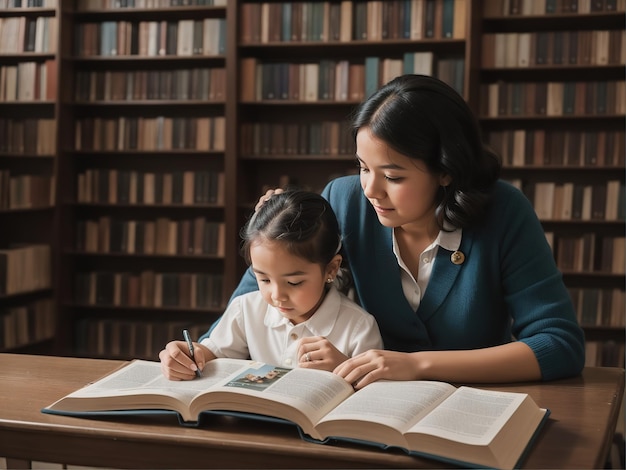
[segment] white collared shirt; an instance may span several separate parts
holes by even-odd
[[[419,306],[422,298],[430,280],[433,266],[438,251],[439,245],[445,249],[453,252],[459,249],[462,236],[462,229],[457,229],[451,232],[441,230],[435,240],[420,254],[417,281],[412,275],[401,257],[394,229],[392,233],[393,251],[397,259],[401,272],[401,279],[403,291],[411,307],[416,311]],[[448,228],[445,224],[444,227]]]
[[[296,367],[298,363],[297,353],[300,339],[304,337],[322,336],[328,339],[336,348],[349,357],[371,349],[381,349],[383,345],[377,324],[373,316],[335,289],[331,287],[316,312],[305,322],[294,325],[277,310],[265,302],[258,291],[252,292],[239,296],[232,300],[219,322],[208,337],[202,341],[217,357],[246,358],[288,368]]]

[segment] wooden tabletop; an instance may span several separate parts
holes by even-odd
[[[131,416],[97,419],[85,419],[44,414],[41,409],[67,394],[105,375],[124,362],[120,361],[9,354],[0,354],[0,453],[16,466],[28,460],[119,468],[431,468],[444,468],[442,463],[408,456],[398,451],[387,451],[356,445],[319,445],[301,440],[294,426],[246,419],[220,417],[200,428],[180,426],[174,416]],[[550,419],[542,430],[523,463],[523,468],[602,468],[607,458],[624,390],[624,370],[616,368],[586,368],[580,377],[546,383],[474,385],[481,388],[530,393],[539,406],[551,409]]]

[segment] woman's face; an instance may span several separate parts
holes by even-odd
[[[392,149],[388,145],[371,134],[368,128],[361,128],[356,136],[357,157],[360,167],[360,179],[363,192],[374,208],[382,225],[389,227],[398,227],[412,225],[423,227],[431,226],[435,221],[436,196],[440,186],[449,184],[449,177],[432,174],[423,161],[407,157]]]

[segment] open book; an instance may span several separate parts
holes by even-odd
[[[286,369],[253,361],[229,359],[217,359],[207,363],[200,378],[189,381],[170,381],[163,376],[158,362],[134,360],[111,374],[64,397],[42,410],[46,413],[88,417],[95,414],[153,410],[167,410],[178,414],[182,423],[196,424],[204,412],[234,412],[259,417],[279,418],[296,424],[305,439],[317,442],[348,440],[386,447],[398,447],[415,454],[467,466],[515,468],[550,412],[538,407],[529,395],[518,393],[490,391],[469,387],[455,387],[447,383],[431,381],[378,381],[356,392],[345,380],[329,372],[304,369]]]

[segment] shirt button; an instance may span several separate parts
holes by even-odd
[[[430,259],[427,257],[425,257],[422,259],[423,263],[429,263]]]
[[[298,335],[296,333],[292,333],[291,332],[290,337],[292,340],[296,340],[298,339]]]
[[[292,364],[292,360],[290,358],[286,358],[288,359],[285,359],[284,364],[288,366],[290,366]]]

